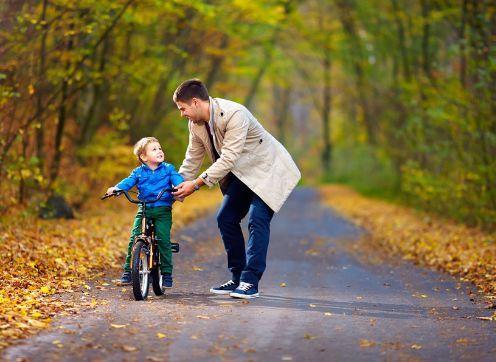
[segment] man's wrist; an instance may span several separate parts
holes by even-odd
[[[194,191],[196,191],[200,189],[200,185],[198,183],[196,178],[195,180],[193,180],[194,187]]]

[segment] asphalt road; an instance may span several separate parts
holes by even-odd
[[[381,259],[372,253],[353,246],[363,233],[330,210],[320,205],[316,191],[308,188],[300,188],[295,191],[281,211],[273,218],[267,270],[260,285],[261,298],[245,301],[209,294],[210,287],[228,279],[225,256],[218,232],[214,215],[201,219],[175,235],[183,249],[175,257],[175,287],[164,297],[153,297],[145,302],[134,302],[130,288],[117,286],[110,281],[119,275],[112,274],[91,284],[91,290],[60,297],[95,301],[98,306],[75,315],[57,317],[50,328],[5,350],[2,356],[3,360],[62,361],[120,361],[124,360],[173,361],[298,361],[455,360],[496,361],[496,323],[475,318],[491,315],[477,295],[467,293],[476,290],[473,286],[444,274],[423,269],[404,262],[397,263]]]

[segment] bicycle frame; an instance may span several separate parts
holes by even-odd
[[[153,257],[155,250],[157,246],[157,240],[155,236],[155,227],[152,221],[148,222],[146,215],[146,204],[152,204],[160,200],[160,199],[165,192],[172,192],[177,190],[173,188],[171,188],[161,190],[161,191],[155,200],[146,201],[138,200],[131,198],[126,190],[120,190],[112,194],[101,197],[102,200],[112,196],[117,197],[124,193],[129,202],[140,205],[142,208],[142,214],[143,214],[141,226],[141,233],[134,238],[133,243],[133,247],[137,241],[142,240],[148,246],[151,257],[149,259],[149,271],[154,267],[154,262],[157,263],[159,262]],[[178,244],[174,249],[178,252]],[[131,269],[133,266],[133,261],[131,258]]]
[[[146,200],[136,200],[130,197],[127,191],[123,190],[119,190],[109,195],[105,195],[100,199],[104,199],[113,196],[125,195],[129,202],[140,205],[142,214],[141,227],[141,233],[135,236],[132,243],[131,264],[130,262],[133,293],[136,300],[144,300],[148,297],[151,276],[151,284],[155,295],[160,296],[164,294],[164,289],[162,276],[160,270],[160,255],[158,247],[159,238],[157,239],[154,220],[147,218],[147,204],[151,204],[160,200],[164,192],[168,191],[170,192],[175,189],[163,189],[159,194],[155,200],[148,201]],[[171,252],[179,252],[179,244],[170,242]]]

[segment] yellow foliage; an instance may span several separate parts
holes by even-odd
[[[404,259],[413,261],[457,275],[476,284],[483,292],[496,294],[496,233],[490,233],[427,214],[418,212],[408,208],[377,200],[364,197],[347,187],[335,185],[325,185],[321,190],[325,203],[370,232],[367,241],[393,255],[401,255]]]
[[[114,270],[121,267],[129,239],[129,234],[136,210],[135,206],[128,203],[123,198],[111,199],[104,202],[97,199],[75,220],[43,220],[12,217],[3,219],[0,224],[0,254],[5,258],[0,265],[0,350],[9,343],[30,334],[33,330],[43,328],[49,325],[50,317],[70,307],[75,307],[67,301],[61,301],[55,294],[91,287],[86,284],[86,280],[96,276],[98,272]],[[173,210],[174,228],[183,227],[189,222],[215,207],[221,199],[219,190],[202,190],[187,198],[184,203],[175,203]],[[89,306],[96,306],[96,301],[92,301]]]

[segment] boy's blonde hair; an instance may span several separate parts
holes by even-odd
[[[143,162],[140,156],[145,153],[147,145],[154,142],[160,143],[159,142],[155,137],[145,137],[141,139],[135,144],[133,153],[135,154],[138,160],[138,161]]]

